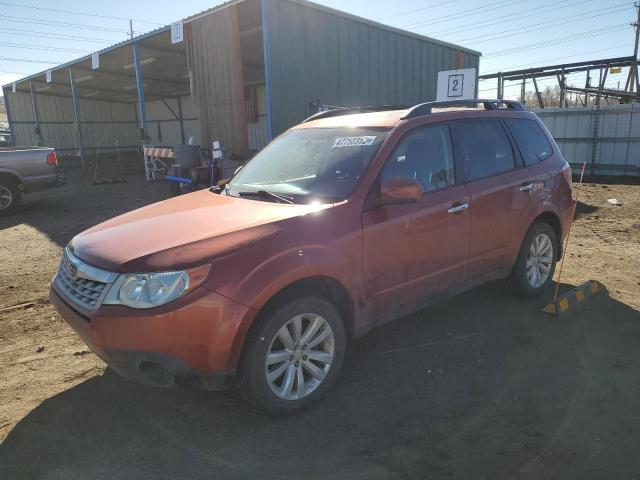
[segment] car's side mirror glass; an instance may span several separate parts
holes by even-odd
[[[380,189],[379,204],[383,205],[392,204],[415,203],[422,197],[422,187],[418,182],[412,179],[404,177],[388,177],[382,181]]]

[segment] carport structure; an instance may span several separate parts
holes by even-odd
[[[84,163],[85,152],[97,149],[112,150],[117,146],[122,149],[137,149],[139,144],[139,128],[148,130],[148,107],[152,109],[152,124],[162,123],[163,119],[153,119],[153,108],[156,103],[164,104],[179,126],[179,136],[182,143],[185,134],[182,97],[190,95],[185,42],[171,44],[170,27],[164,27],[129,41],[120,43],[93,54],[25,78],[3,88],[11,127],[18,143],[26,144],[53,145],[62,156],[77,153]]]
[[[456,68],[478,67],[479,52],[401,30],[302,0],[234,0],[167,26],[115,45],[95,53],[22,79],[3,87],[16,144],[44,144],[55,147],[61,157],[79,155],[83,160],[88,151],[121,149],[137,151],[142,143],[169,147],[186,142],[191,137],[204,147],[214,140],[221,141],[227,152],[247,156],[266,145],[270,139],[315,111],[313,105],[318,103],[347,106],[378,105],[410,105],[435,98],[438,71]]]

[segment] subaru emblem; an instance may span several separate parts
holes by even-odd
[[[70,278],[74,280],[77,278],[78,270],[77,266],[74,263],[70,262],[68,264],[68,271]]]

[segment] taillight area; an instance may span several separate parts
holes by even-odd
[[[47,164],[50,165],[58,165],[57,155],[56,154],[54,150],[47,155]]]

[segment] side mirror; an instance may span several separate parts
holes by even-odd
[[[393,204],[416,203],[422,196],[422,187],[418,182],[412,179],[404,177],[389,177],[384,179],[381,185],[379,201],[381,205]]]

